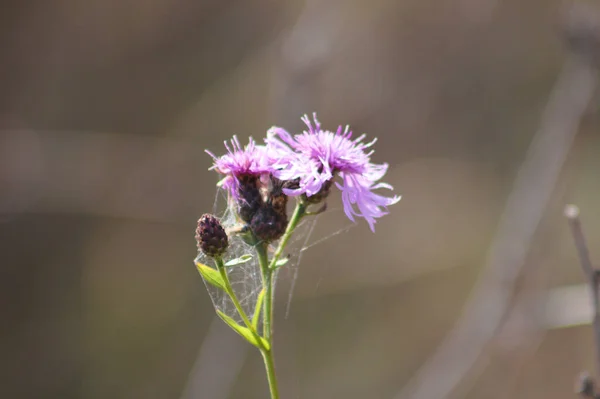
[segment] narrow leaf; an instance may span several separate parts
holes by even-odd
[[[234,266],[245,263],[251,260],[252,259],[252,255],[248,254],[246,254],[231,260],[225,263],[225,266],[228,267]]]
[[[259,328],[258,327],[258,323],[260,315],[265,294],[265,289],[263,288],[259,293],[257,297],[257,300],[255,309],[254,314],[252,320],[252,324],[255,329]]]
[[[216,186],[218,187],[222,187],[223,185],[226,181],[228,177],[226,177],[217,182]]]
[[[225,290],[225,284],[219,272],[213,268],[210,267],[199,262],[196,262],[197,269],[205,280],[205,281],[214,286],[221,289]]]
[[[289,257],[285,257],[287,258],[280,259],[275,263],[274,268],[278,268],[283,266],[289,262]]]
[[[246,327],[239,325],[236,321],[219,310],[216,310],[217,313],[222,320],[227,324],[235,331],[250,343],[260,349],[261,345],[268,349],[270,346],[267,341],[263,338],[252,333],[252,331]],[[258,340],[260,340],[260,344]]]

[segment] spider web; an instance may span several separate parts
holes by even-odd
[[[252,255],[251,259],[247,262],[225,268],[227,274],[233,290],[241,306],[248,317],[252,318],[259,293],[262,289],[261,270],[253,246],[245,242],[239,235],[230,233],[231,231],[242,227],[236,217],[234,205],[228,202],[226,191],[218,187],[212,214],[219,216],[221,224],[228,233],[229,248],[223,257],[224,263],[245,255]],[[226,293],[210,284],[203,278],[206,287],[215,309],[220,311],[242,324],[242,320],[231,299]],[[212,259],[199,251],[196,261],[214,267]]]
[[[315,229],[317,224],[325,214],[331,216],[335,213],[342,213],[344,208],[329,208],[325,213],[309,217],[303,220],[295,230],[294,234],[286,248],[290,260],[281,271],[285,276],[281,276],[289,281],[289,290],[286,303],[285,312],[285,319],[289,317],[293,297],[300,268],[299,267],[304,253],[309,249],[321,244],[338,235],[346,232],[357,225],[352,222],[343,227],[330,232],[320,232],[321,237],[315,237]],[[322,269],[322,274],[328,269],[329,263],[326,263]],[[317,290],[322,278],[319,278],[315,290]]]
[[[259,294],[263,287],[260,267],[253,246],[245,242],[240,235],[231,232],[242,227],[237,219],[234,204],[229,203],[226,191],[218,187],[212,213],[219,217],[221,224],[228,233],[229,247],[223,258],[224,263],[245,255],[252,255],[251,259],[244,263],[225,268],[233,290],[247,316],[251,318],[254,313]],[[305,251],[339,234],[347,231],[356,224],[351,224],[330,233],[312,242],[311,241],[316,225],[322,215],[317,215],[303,220],[295,230],[286,248],[284,255],[288,257],[288,262],[274,273],[273,277],[277,282],[279,271],[283,273],[290,284],[286,307],[285,317],[288,317],[298,274],[300,262]],[[221,290],[210,284],[203,278],[206,287],[214,307],[242,325],[242,320],[229,296]],[[195,261],[214,267],[212,260],[200,251]],[[279,242],[273,242],[269,249],[269,256],[273,253]],[[327,210],[327,214],[342,210],[340,208]],[[274,284],[274,292],[278,284]]]

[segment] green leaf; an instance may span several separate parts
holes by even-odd
[[[218,271],[213,268],[203,264],[199,262],[195,262],[196,266],[198,270],[206,282],[218,288],[225,290],[225,284],[222,277]]]
[[[275,269],[283,266],[289,262],[289,257],[285,257],[287,258],[280,259],[275,263],[274,267]]]
[[[252,332],[249,328],[239,325],[236,321],[219,310],[216,310],[219,317],[235,331],[244,338],[250,343],[260,349],[263,347],[268,350],[270,347],[269,343],[263,338]]]
[[[264,288],[259,292],[259,293],[257,297],[257,301],[254,313],[252,320],[252,324],[255,329],[259,328],[258,327],[258,323],[261,311],[264,298],[266,292]]]
[[[245,263],[251,260],[252,259],[252,255],[248,254],[246,254],[231,260],[225,263],[225,266],[228,267],[234,266]]]

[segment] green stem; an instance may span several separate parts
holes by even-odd
[[[261,272],[263,287],[265,290],[265,297],[263,303],[263,336],[271,345],[271,334],[272,308],[273,294],[272,290],[273,286],[272,277],[272,272],[269,268],[268,258],[266,245],[263,243],[259,243],[255,248],[257,253]]]
[[[274,283],[273,278],[273,273],[271,270],[267,270],[265,281],[267,290],[266,289],[264,308],[264,331],[265,339],[271,344],[273,332],[272,324],[273,316],[273,287]]]
[[[269,266],[269,269],[274,269],[277,262],[281,256],[285,248],[295,229],[299,223],[302,218],[306,215],[306,206],[303,202],[298,201],[288,224],[285,232],[281,239],[278,247],[274,254]]]
[[[226,292],[230,297],[235,307],[242,319],[247,328],[251,331],[257,340],[257,342],[261,343],[260,337],[252,324],[248,318],[232,288],[227,274],[225,268],[223,261],[220,257],[215,257],[214,260],[218,270],[224,282]],[[266,348],[262,348],[261,350],[266,350]]]
[[[275,252],[270,262],[267,253],[267,245],[264,243],[258,243],[255,247],[261,271],[263,287],[265,294],[263,305],[263,335],[265,339],[269,344],[269,350],[262,348],[261,353],[263,357],[271,396],[271,399],[279,399],[273,354],[272,330],[273,312],[274,281],[275,265],[280,258],[290,238],[303,216],[306,216],[306,206],[299,201],[290,220]]]
[[[270,350],[261,350],[265,366],[267,377],[271,398],[272,399],[279,399],[279,396],[277,382],[274,362],[272,349]]]
[[[273,276],[274,270],[270,269],[269,265],[266,245],[262,242],[255,247],[261,271],[263,286],[265,293],[263,304],[263,335],[269,344],[270,350],[261,350],[265,366],[271,399],[279,399],[273,354],[272,331],[273,305],[273,284],[274,286]]]

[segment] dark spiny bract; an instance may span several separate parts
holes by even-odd
[[[258,177],[251,175],[240,175],[236,177],[239,184],[238,188],[239,198],[237,202],[237,212],[242,221],[249,223],[251,222],[252,218],[261,206],[263,202],[260,191],[258,187]]]
[[[210,214],[204,214],[198,221],[195,238],[196,238],[198,249],[208,256],[213,257],[220,256],[225,253],[228,247],[228,237],[224,229],[221,225],[219,220],[214,216]]]

